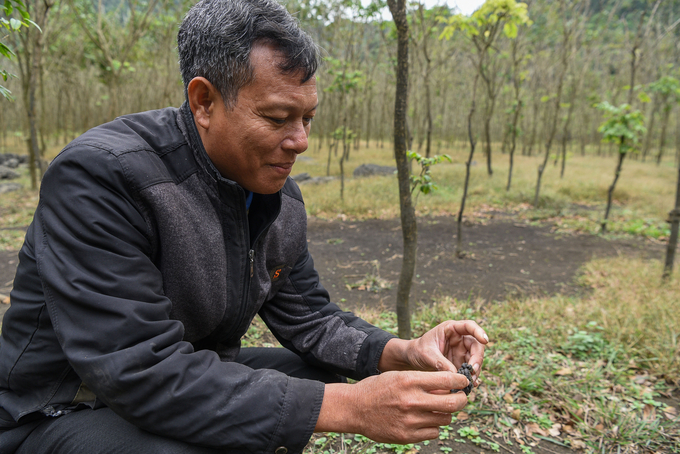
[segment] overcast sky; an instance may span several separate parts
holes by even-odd
[[[425,5],[430,6],[447,3],[449,6],[453,6],[457,5],[463,14],[469,15],[477,9],[480,5],[484,3],[484,0],[425,0]]]

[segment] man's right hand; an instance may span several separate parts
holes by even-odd
[[[380,375],[369,377],[355,384],[327,384],[315,432],[335,432],[358,433],[378,442],[405,444],[438,438],[439,427],[450,424],[453,413],[462,409],[468,403],[465,393],[451,393],[450,389],[462,389],[469,383],[465,376],[447,371],[437,372],[403,371],[399,372],[387,372]]]

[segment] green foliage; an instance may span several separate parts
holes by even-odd
[[[326,72],[332,77],[332,81],[330,84],[324,91],[329,92],[334,92],[349,93],[350,91],[362,88],[365,81],[365,77],[362,71],[357,70],[355,71],[348,70],[348,62],[338,59],[330,57],[323,58],[331,66]]]
[[[452,162],[450,156],[446,155],[437,155],[431,158],[427,158],[414,151],[408,151],[407,156],[408,158],[416,161],[421,167],[421,171],[419,175],[411,175],[410,177],[412,192],[417,189],[424,194],[428,194],[434,191],[438,188],[432,178],[430,171],[431,167],[444,161]]]
[[[674,104],[680,102],[680,81],[674,77],[666,75],[656,81],[649,84],[648,87],[649,91],[657,95],[664,106],[664,110],[670,110]]]
[[[469,17],[460,14],[440,19],[446,26],[440,35],[440,39],[451,39],[455,31],[459,30],[474,40],[491,43],[495,38],[496,31],[502,26],[504,35],[510,39],[516,38],[519,26],[528,26],[532,23],[528,15],[527,4],[513,0],[488,0]]]
[[[38,26],[30,20],[30,16],[27,8],[22,0],[5,0],[0,7],[2,11],[2,16],[0,16],[0,31],[4,31],[4,34],[0,34],[0,58],[12,59],[16,55],[8,45],[7,46],[4,42],[10,33],[15,33],[20,31],[21,27],[28,27],[31,25]],[[0,94],[6,99],[10,101],[14,99],[9,90],[0,84]],[[11,77],[15,77],[15,75],[0,67],[0,75],[5,82]],[[18,15],[18,18],[11,16]]]
[[[570,354],[579,359],[585,359],[591,357],[600,357],[604,351],[606,346],[606,342],[602,335],[603,328],[598,326],[597,322],[592,321],[587,324],[588,330],[578,330],[569,336],[565,345],[565,351]]]
[[[604,111],[605,121],[597,130],[604,135],[602,141],[608,143],[617,143],[619,146],[619,153],[624,154],[637,151],[637,146],[642,135],[646,134],[646,129],[644,125],[644,114],[638,110],[632,111],[628,104],[623,104],[617,107],[605,101],[596,105],[597,108]]]

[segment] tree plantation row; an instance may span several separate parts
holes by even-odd
[[[647,130],[639,143],[642,159],[653,160],[675,155],[680,147],[680,116],[677,112],[680,1],[531,1],[524,5],[506,0],[489,0],[491,14],[472,23],[445,6],[429,8],[417,3],[408,3],[409,49],[408,135],[411,148],[428,157],[443,145],[468,136],[468,114],[474,97],[477,105],[472,132],[481,142],[489,174],[493,172],[494,153],[515,148],[525,154],[542,153],[547,145],[566,158],[567,147],[584,154],[587,145],[597,144],[598,154],[609,151],[600,145],[602,113],[592,106],[605,100],[615,106],[627,102],[644,113]],[[177,25],[192,1],[146,0],[27,0],[25,7],[35,25],[24,26],[2,39],[17,55],[11,61],[1,60],[3,69],[18,76],[3,83],[17,99],[13,104],[3,99],[0,114],[0,146],[7,150],[14,137],[35,138],[33,143],[44,153],[46,146],[64,143],[86,129],[125,113],[180,104],[183,98],[175,45]],[[354,1],[288,0],[287,6],[321,45],[325,61],[318,76],[320,108],[312,133],[323,138],[322,146],[337,147],[339,142],[355,151],[367,139],[386,141],[392,139],[397,30],[384,5]]]

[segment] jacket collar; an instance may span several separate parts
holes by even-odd
[[[186,100],[180,108],[177,117],[178,126],[192,150],[199,167],[203,170],[203,174],[208,176],[213,183],[217,183],[222,200],[231,198],[235,192],[239,193],[243,201],[243,206],[245,210],[245,203],[246,191],[235,182],[225,178],[221,175],[209,157],[204,147],[196,126],[193,115]],[[255,212],[250,215],[252,222],[250,226],[252,241],[277,218],[281,208],[282,189],[276,193],[268,195],[255,194],[253,205]]]
[[[204,147],[196,126],[189,104],[185,101],[180,108],[177,120],[178,126],[188,143],[199,165],[211,178],[215,182],[225,183],[231,185],[238,185],[236,183],[223,177],[219,172],[208,155]]]

